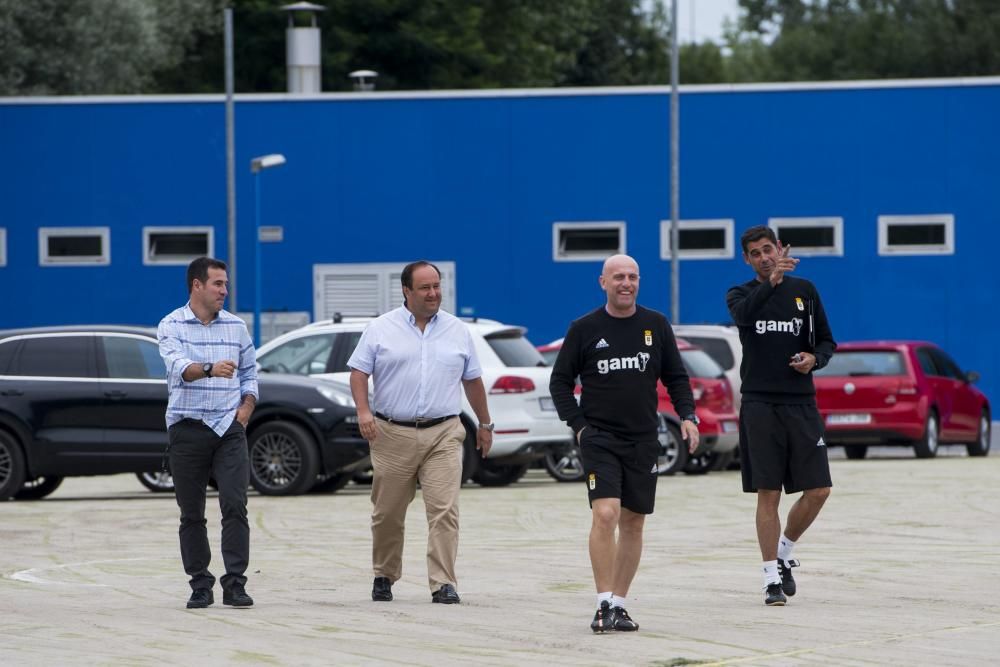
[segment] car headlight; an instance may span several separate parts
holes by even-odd
[[[328,400],[343,407],[356,408],[356,405],[352,397],[342,392],[333,389],[329,387],[316,387],[316,390]]]

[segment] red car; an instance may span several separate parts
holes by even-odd
[[[841,343],[828,366],[814,373],[818,406],[826,424],[825,442],[829,445],[843,445],[848,458],[859,459],[865,456],[869,445],[904,445],[913,447],[918,458],[934,458],[940,444],[965,444],[970,456],[986,456],[990,448],[991,412],[988,400],[973,384],[980,376],[974,371],[965,372],[941,349],[932,343],[917,341],[873,341]]]
[[[678,337],[677,342],[682,360],[689,377],[696,404],[696,413],[700,421],[699,430],[701,445],[695,456],[689,457],[686,449],[680,448],[676,458],[667,465],[664,474],[669,474],[682,469],[689,473],[702,473],[712,469],[723,470],[733,459],[738,442],[738,417],[734,410],[732,388],[721,367],[702,349]],[[678,416],[663,384],[658,382],[658,412]],[[538,347],[548,364],[553,364],[563,341],[559,339]]]

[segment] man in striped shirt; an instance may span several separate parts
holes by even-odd
[[[240,607],[252,607],[253,601],[245,590],[249,553],[249,526],[247,518],[247,488],[249,481],[249,463],[246,428],[258,396],[255,350],[244,322],[222,308],[228,292],[227,265],[222,261],[202,256],[190,263],[187,274],[190,302],[163,318],[158,327],[159,351],[167,367],[168,401],[166,416],[169,457],[177,502],[181,512],[179,535],[182,560],[193,590],[186,608],[203,608],[212,604],[215,578],[208,569],[211,557],[205,518],[206,488],[211,476],[217,482],[222,519],[222,552],[226,573],[221,578],[224,604]]]

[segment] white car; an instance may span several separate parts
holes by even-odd
[[[551,370],[545,363],[533,344],[524,336],[526,329],[492,320],[462,318],[472,333],[483,374],[491,415],[496,426],[492,448],[487,459],[482,459],[475,447],[475,415],[463,394],[462,419],[468,431],[464,461],[465,477],[485,486],[507,485],[522,477],[529,465],[565,443],[569,437],[569,429],[558,417],[548,389]],[[347,362],[371,318],[339,318],[313,323],[282,335],[261,346],[256,353],[260,372],[276,372],[319,376],[347,382],[350,370]]]
[[[686,325],[680,324],[672,326],[675,335],[701,348],[721,366],[733,390],[733,402],[735,413],[739,413],[741,402],[741,386],[740,367],[742,359],[742,346],[737,328],[733,326],[711,325]]]

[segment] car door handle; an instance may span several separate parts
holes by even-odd
[[[116,390],[110,391],[104,393],[105,396],[112,399],[119,399],[123,398],[127,396],[127,392]]]
[[[23,394],[22,390],[12,389],[0,391],[0,395],[7,396],[22,396]]]

